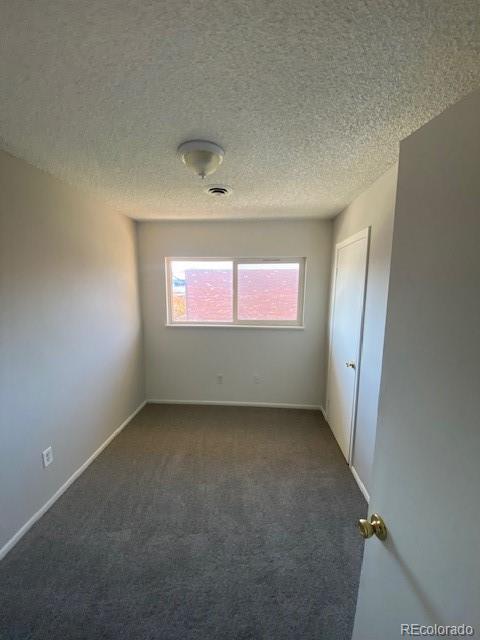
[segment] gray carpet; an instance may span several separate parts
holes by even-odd
[[[366,504],[329,430],[319,413],[293,410],[225,407],[147,405],[0,564],[0,639],[5,640],[250,640],[348,640],[351,635],[363,545],[355,527],[356,519],[366,513]]]

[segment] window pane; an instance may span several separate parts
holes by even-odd
[[[172,318],[173,322],[233,322],[233,263],[229,261],[175,261],[170,262],[171,268]]]
[[[252,320],[296,321],[298,316],[298,292],[300,267],[299,263],[249,264],[238,264],[238,320]]]

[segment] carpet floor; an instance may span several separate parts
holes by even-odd
[[[351,636],[363,547],[354,522],[366,513],[366,504],[320,412],[242,407],[147,405],[137,416],[0,563],[0,639],[9,640],[349,640]]]

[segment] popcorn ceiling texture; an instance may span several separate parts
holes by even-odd
[[[480,84],[480,0],[205,0],[14,0],[0,0],[0,144],[8,151],[76,185],[94,190],[123,212],[137,218],[331,217],[396,161],[400,140]],[[227,157],[212,182],[231,184],[235,192],[226,200],[211,198],[175,156],[178,143],[196,137],[211,139],[225,147]]]

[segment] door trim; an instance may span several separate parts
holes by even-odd
[[[358,349],[356,356],[356,360],[357,366],[355,372],[355,378],[354,387],[347,462],[351,469],[353,460],[354,439],[356,427],[359,381],[361,373],[361,358],[363,342],[363,335],[366,297],[368,276],[371,226],[368,226],[340,242],[335,245],[330,296],[330,305],[328,325],[328,346],[327,379],[325,405],[326,420],[328,424],[329,408],[329,395],[330,371],[332,344],[332,331],[335,308],[335,298],[338,260],[338,254],[339,250],[362,239],[366,239],[365,250],[365,274],[363,288]]]

